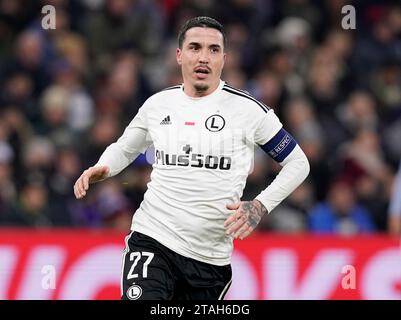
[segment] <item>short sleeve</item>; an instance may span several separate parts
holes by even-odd
[[[293,151],[297,144],[295,140],[290,133],[287,132],[283,127],[278,117],[274,114],[273,110],[270,109],[266,114],[260,121],[255,132],[255,141],[271,158],[279,163],[283,162],[292,151]]]
[[[274,137],[277,133],[282,127],[282,124],[271,108],[265,113],[259,113],[261,117],[256,127],[254,134],[254,142],[259,145],[263,145]]]

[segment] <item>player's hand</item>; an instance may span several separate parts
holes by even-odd
[[[77,180],[74,186],[74,193],[76,198],[78,199],[82,199],[86,194],[86,192],[89,188],[89,184],[91,184],[102,180],[106,178],[109,172],[109,167],[105,166],[100,166],[96,167],[91,167],[84,171],[81,175]]]
[[[266,208],[257,200],[251,201],[242,201],[237,203],[231,204],[226,205],[227,209],[234,210],[236,211],[225,221],[224,226],[226,229],[226,235],[232,235],[236,239],[238,238],[242,240],[251,234],[256,227],[260,221],[262,216],[267,212]]]

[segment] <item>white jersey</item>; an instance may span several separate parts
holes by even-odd
[[[280,162],[297,146],[288,134],[277,134],[283,131],[281,123],[273,111],[244,92],[233,88],[221,81],[217,89],[209,95],[198,98],[189,97],[184,93],[182,85],[169,88],[150,97],[139,110],[114,147],[121,149],[127,160],[122,161],[120,165],[112,167],[112,176],[130,163],[140,152],[144,152],[152,144],[154,149],[154,162],[150,181],[142,203],[134,214],[131,229],[146,234],[177,253],[200,261],[216,265],[229,265],[233,247],[233,237],[225,235],[224,221],[234,212],[227,209],[226,205],[240,201],[247,178],[252,166],[255,145],[266,146],[273,142],[274,146],[266,150],[273,158],[278,157]],[[107,158],[107,150],[96,165],[110,165],[119,160]],[[262,193],[259,200],[270,210],[282,200],[272,201],[266,200]],[[295,188],[300,182],[296,181]]]

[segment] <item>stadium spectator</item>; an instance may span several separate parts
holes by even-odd
[[[344,133],[348,139],[360,130],[365,129],[372,130],[377,132],[379,128],[379,118],[376,109],[376,105],[371,94],[360,91],[352,91],[345,103],[338,106],[335,111],[338,120],[344,130]]]
[[[94,65],[96,68],[103,69],[113,61],[113,53],[117,50],[127,47],[136,47],[143,55],[151,55],[155,53],[160,44],[160,39],[163,34],[161,26],[162,17],[157,3],[153,1],[114,0],[116,1],[105,1],[103,10],[91,13],[85,22],[84,28],[85,35],[89,45],[92,57],[94,57]]]
[[[7,79],[10,75],[17,74],[27,74],[33,86],[33,93],[36,98],[44,88],[49,84],[50,80],[49,75],[44,57],[44,43],[42,38],[38,32],[30,31],[26,31],[18,35],[15,44],[15,55],[5,63],[3,61],[1,76],[2,79]]]
[[[18,199],[11,209],[10,220],[9,218],[8,224],[29,227],[49,227],[53,226],[52,215],[57,212],[55,208],[51,208],[47,189],[40,179],[35,177],[33,181],[28,181],[20,190]]]
[[[284,107],[284,119],[290,131],[297,140],[307,156],[311,166],[311,172],[308,178],[312,183],[311,187],[315,196],[318,201],[322,201],[326,196],[331,175],[329,164],[325,160],[325,153],[327,149],[326,144],[327,134],[318,121],[311,102],[302,97],[290,99]]]
[[[319,203],[313,208],[311,210],[309,214],[309,227],[311,232],[318,233],[329,233],[343,235],[353,235],[359,233],[367,233],[374,232],[375,228],[374,223],[370,217],[369,212],[357,203],[355,197],[353,190],[347,182],[339,180],[334,182],[329,191],[327,199],[325,202]]]
[[[55,160],[54,159],[55,167],[53,172],[49,179],[49,196],[53,201],[57,208],[53,214],[54,224],[67,226],[72,225],[80,225],[74,221],[74,204],[75,202],[70,191],[73,185],[75,177],[77,176],[81,167],[81,162],[77,153],[71,146],[60,148],[58,151]]]

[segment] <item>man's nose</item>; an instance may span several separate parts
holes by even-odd
[[[209,61],[209,55],[207,50],[201,50],[199,56],[199,63],[207,64]]]

